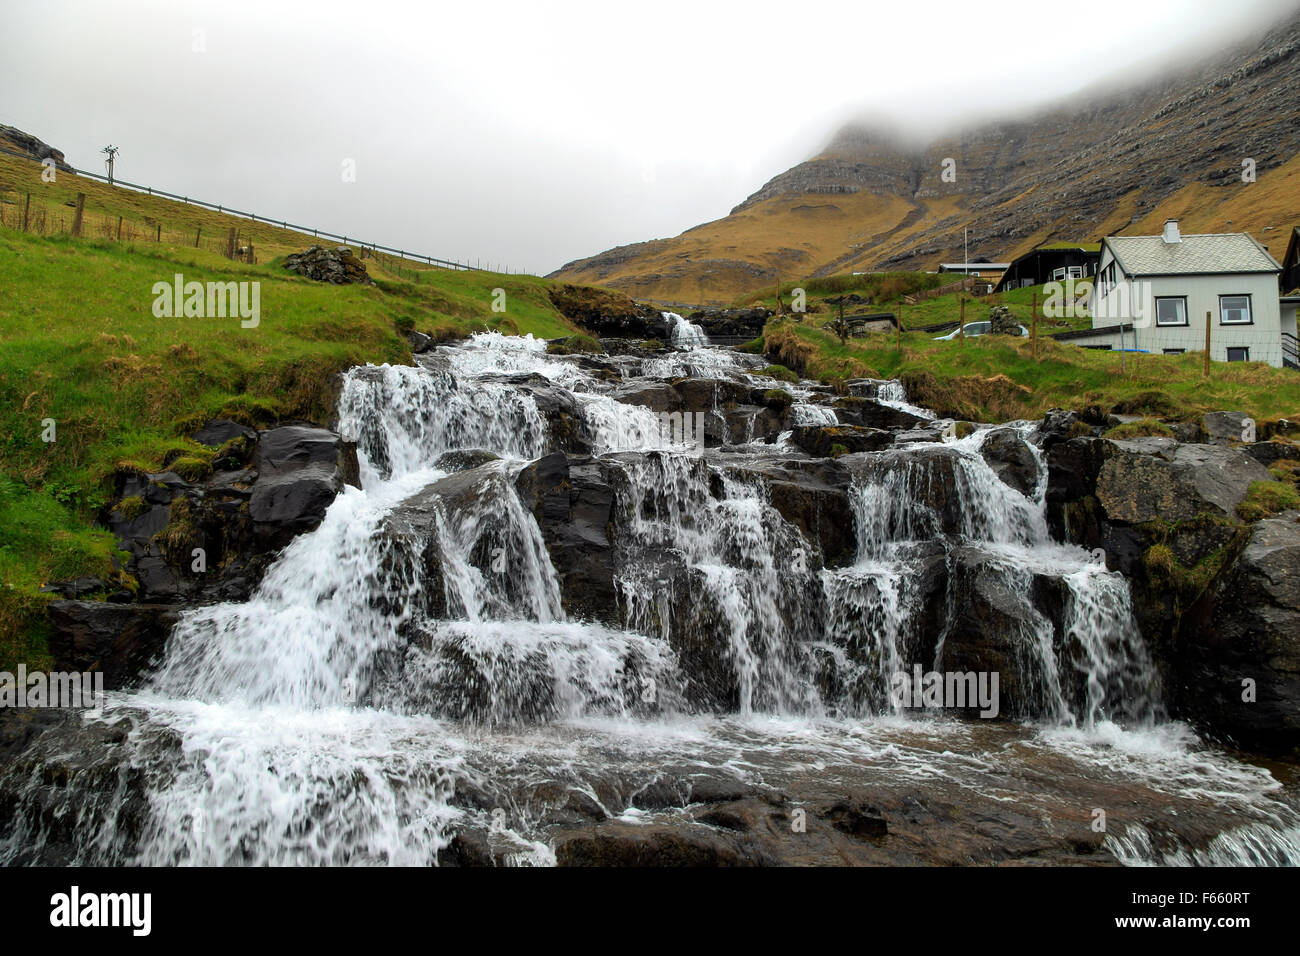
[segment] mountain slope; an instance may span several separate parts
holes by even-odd
[[[1280,257],[1288,225],[1300,220],[1300,22],[1299,14],[1260,37],[1198,66],[1128,91],[1086,95],[1028,119],[987,124],[911,149],[885,132],[859,126],[843,128],[823,153],[774,178],[722,219],[692,228],[677,237],[618,247],[560,268],[554,278],[607,285],[639,297],[706,304],[732,301],[742,293],[776,280],[854,270],[926,268],[962,257],[963,228],[970,228],[970,257],[1004,261],[1047,239],[1096,240],[1106,234],[1153,232],[1167,217],[1182,217],[1184,232],[1249,230]],[[1257,182],[1242,182],[1243,160],[1254,160]],[[955,182],[943,180],[944,159],[955,160]]]

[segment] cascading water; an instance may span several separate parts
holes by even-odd
[[[703,347],[709,345],[708,337],[700,326],[687,320],[677,313],[664,311],[663,316],[672,323],[671,328],[671,337],[674,345],[683,348]]]
[[[1034,795],[1007,778],[1043,779],[1042,765],[1107,776],[1145,795],[1171,778],[1229,804],[1234,826],[1195,846],[1134,826],[1107,841],[1121,862],[1296,862],[1297,815],[1267,773],[1204,750],[1161,716],[1155,671],[1133,620],[1126,582],[1078,550],[1051,543],[1044,519],[1045,468],[1031,440],[1036,482],[1023,494],[998,478],[980,452],[990,432],[851,457],[854,555],[831,567],[816,540],[783,513],[763,470],[786,450],[739,446],[708,454],[664,431],[657,412],[616,401],[607,382],[570,357],[547,355],[543,341],[488,334],[421,358],[419,366],[353,368],[339,397],[339,432],[358,443],[363,489],[345,489],[315,531],[298,538],[280,555],[249,602],[190,608],[173,631],[161,666],[141,691],[116,694],[87,727],[116,741],[51,804],[43,785],[61,754],[39,751],[0,774],[13,822],[0,835],[0,862],[430,865],[452,850],[458,833],[478,827],[499,863],[556,863],[547,813],[637,819],[643,790],[685,786],[705,769],[768,786],[798,787],[805,778],[849,778],[870,786],[952,786],[998,804],[1038,800],[1041,814],[1060,814],[1064,796]],[[556,447],[536,382],[578,416],[614,496],[609,521],[617,621],[573,620],[542,527],[516,491],[522,468]],[[974,599],[993,601],[1017,622],[998,647],[1022,680],[1015,697],[1027,726],[900,718],[889,681],[916,664],[942,670],[963,659],[967,608]],[[762,361],[725,350],[695,348],[622,364],[627,379],[721,376],[794,395],[788,426],[838,424],[812,383],[781,383],[755,374]],[[898,384],[870,383],[876,400],[910,410]],[[59,817],[76,819],[75,838],[56,844]],[[446,456],[475,456],[472,469]]]

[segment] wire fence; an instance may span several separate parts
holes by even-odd
[[[345,245],[374,254],[384,253],[398,259],[452,270],[473,271],[486,271],[480,266],[393,247],[249,212],[152,187],[133,183],[116,177],[112,178],[68,165],[75,174],[152,196],[157,196],[208,209],[224,215],[228,215],[317,238],[336,240]],[[145,224],[150,228],[142,230],[119,216],[115,227],[110,217],[91,230],[91,234],[99,234],[106,238],[122,239],[124,225],[127,231],[124,237],[130,240],[162,238],[161,224],[146,219]],[[23,227],[44,233],[48,230],[66,232],[67,224],[64,218],[49,223],[46,209],[38,208],[34,216],[23,210]],[[209,245],[216,243],[220,251],[230,244],[225,237],[209,238]],[[0,146],[0,152],[30,161],[30,156]],[[490,271],[516,274],[530,274],[523,271],[498,266]],[[255,261],[250,243],[246,248],[249,261]],[[199,246],[203,238],[200,234],[195,236],[194,245]],[[231,258],[245,258],[242,254]]]

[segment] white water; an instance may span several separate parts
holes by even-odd
[[[978,455],[984,432],[959,441],[876,455],[855,484],[857,559],[848,567],[825,569],[814,547],[773,508],[761,483],[654,439],[644,408],[611,425],[615,404],[595,377],[532,340],[489,335],[438,353],[447,365],[354,369],[340,399],[340,430],[360,444],[364,490],[348,489],[333,503],[320,527],[285,550],[250,601],[189,610],[169,641],[167,660],[148,689],[113,696],[103,720],[131,725],[127,746],[148,798],[145,831],[136,842],[119,823],[125,791],[95,791],[67,810],[85,821],[78,862],[242,864],[430,864],[458,828],[507,814],[491,840],[510,863],[555,862],[511,786],[542,780],[601,801],[590,779],[611,768],[644,775],[667,765],[721,767],[763,780],[853,767],[918,781],[950,781],[1000,799],[1031,799],[1003,785],[1008,753],[981,751],[964,724],[893,717],[884,687],[935,639],[918,625],[927,611],[915,571],[937,541],[949,565],[960,549],[978,549],[1037,626],[1015,637],[1035,681],[1038,729],[1027,747],[1150,787],[1168,786],[1238,808],[1243,825],[1199,848],[1166,847],[1137,825],[1108,838],[1108,848],[1126,863],[1295,862],[1297,816],[1277,800],[1271,776],[1203,749],[1182,727],[1161,722],[1149,659],[1133,624],[1126,582],[1047,538],[1040,484],[1028,498],[1002,484]],[[550,447],[546,424],[533,400],[497,377],[537,373],[572,390],[597,437],[597,453],[642,452],[609,460],[619,475],[616,582],[625,627],[569,620],[540,529],[512,490],[515,472]],[[504,460],[475,472],[477,484],[412,515],[396,507],[445,475],[433,465],[445,451],[488,448]],[[702,646],[721,658],[726,687],[702,687],[674,648]],[[1062,620],[1053,623],[1031,605],[1033,575],[1055,575],[1067,593]],[[0,861],[40,846],[44,834],[21,822],[0,845]],[[727,351],[698,349],[682,355],[733,374],[753,365]],[[460,785],[494,795],[488,808],[456,801]],[[1084,676],[1081,698],[1063,689],[1072,667]],[[644,373],[677,375],[676,355]],[[958,501],[947,515],[925,501]]]
[[[674,345],[680,348],[688,348],[703,347],[709,344],[708,337],[700,326],[687,320],[677,313],[664,311],[663,316],[672,322],[671,338]]]

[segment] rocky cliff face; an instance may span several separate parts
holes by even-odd
[[[1107,234],[1157,232],[1165,217],[1183,218],[1185,232],[1250,231],[1280,257],[1288,226],[1300,217],[1300,130],[1296,105],[1300,98],[1300,15],[1257,39],[1206,62],[1122,93],[1090,94],[1023,120],[992,123],[946,136],[924,147],[907,147],[879,130],[852,126],[841,131],[823,153],[772,179],[720,221],[698,226],[675,238],[622,247],[565,265],[556,275],[576,281],[598,282],[645,297],[710,302],[727,301],[776,279],[856,269],[929,268],[960,253],[964,228],[970,229],[970,255],[1003,262],[1048,239],[1096,240]],[[1243,159],[1253,161],[1256,183],[1243,182]],[[947,159],[953,160],[951,182],[943,177]]]
[[[60,171],[73,173],[73,168],[65,162],[63,152],[45,143],[31,134],[10,126],[0,125],[0,148],[14,152],[38,162],[48,159],[52,160]]]

